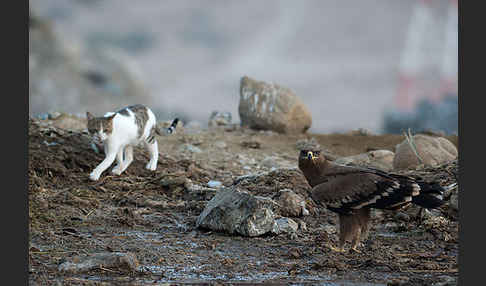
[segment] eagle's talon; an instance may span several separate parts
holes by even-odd
[[[344,248],[342,247],[335,247],[331,245],[327,245],[331,250],[337,252],[341,253],[345,252]]]

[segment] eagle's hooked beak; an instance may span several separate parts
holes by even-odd
[[[314,156],[312,152],[310,151],[308,151],[307,154],[307,158],[310,160],[314,160],[315,157]]]

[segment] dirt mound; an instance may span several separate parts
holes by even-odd
[[[108,283],[151,284],[155,282],[216,280],[227,281],[319,282],[337,280],[383,283],[407,277],[409,284],[428,284],[445,279],[457,279],[458,230],[457,216],[452,215],[448,204],[435,212],[423,214],[412,208],[396,213],[374,213],[370,238],[362,248],[363,253],[336,254],[324,246],[337,243],[336,215],[324,209],[311,210],[311,215],[296,219],[308,229],[292,237],[284,235],[247,238],[195,229],[195,220],[218,189],[208,187],[208,181],[220,181],[222,186],[237,184],[252,193],[270,197],[280,190],[287,188],[308,199],[309,187],[300,171],[296,168],[298,152],[296,142],[313,136],[328,152],[341,156],[358,154],[372,148],[393,150],[394,145],[403,140],[397,135],[363,136],[336,134],[318,134],[286,135],[236,128],[231,130],[206,130],[193,134],[180,133],[158,138],[160,157],[157,170],[152,172],[143,168],[149,159],[145,149],[135,148],[133,163],[121,176],[114,176],[107,169],[98,182],[89,181],[89,174],[104,158],[104,154],[96,153],[91,146],[91,137],[85,132],[71,131],[53,127],[48,121],[29,119],[29,170],[29,279],[32,284],[43,284],[47,281],[61,281],[68,284],[92,285],[94,281],[104,281]],[[107,268],[95,269],[83,274],[67,274],[58,272],[58,266],[67,259],[82,255],[107,252],[134,253],[141,266],[136,272]],[[447,165],[417,170],[408,170],[406,174],[447,185],[457,182],[458,163],[455,161]],[[261,164],[269,156],[292,167],[283,167]],[[178,148],[181,144],[191,144],[201,149],[199,154]],[[259,142],[257,148],[250,148],[240,142]]]

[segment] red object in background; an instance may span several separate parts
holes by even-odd
[[[450,0],[444,25],[438,25],[433,16],[432,9],[433,0],[419,0],[414,8],[405,39],[405,46],[400,61],[398,80],[397,93],[395,103],[398,109],[402,111],[408,112],[412,111],[417,103],[421,98],[425,97],[434,102],[438,102],[446,95],[457,94],[458,62],[458,4],[457,0]],[[440,62],[436,63],[440,71],[440,81],[437,85],[437,87],[427,91],[421,82],[427,61],[430,60],[430,56],[426,54],[426,51],[433,43],[434,38],[427,34],[427,29],[434,26],[440,28],[444,27],[442,31],[444,31],[443,37],[437,38],[444,40],[438,46],[442,48],[442,55],[436,59]]]

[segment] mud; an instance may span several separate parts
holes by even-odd
[[[158,137],[160,156],[157,170],[152,172],[143,168],[149,158],[145,150],[136,148],[132,165],[120,176],[113,176],[108,168],[97,182],[90,181],[88,175],[105,156],[92,150],[90,137],[86,132],[57,129],[45,121],[30,118],[29,123],[29,161],[28,165],[29,221],[29,285],[165,285],[169,284],[244,285],[255,283],[325,285],[434,285],[456,285],[458,276],[458,213],[447,204],[433,214],[441,219],[425,220],[417,208],[411,207],[400,212],[373,212],[372,225],[369,237],[360,248],[361,253],[350,252],[338,253],[331,251],[326,245],[337,245],[337,215],[324,209],[310,208],[311,215],[293,219],[306,224],[306,230],[293,235],[284,234],[250,238],[196,229],[194,221],[217,190],[206,186],[210,180],[220,181],[225,186],[231,185],[239,176],[263,173],[257,180],[245,180],[241,185],[256,194],[270,196],[281,189],[289,188],[309,200],[307,193],[309,188],[300,172],[295,170],[298,153],[296,143],[300,140],[313,137],[329,152],[337,157],[353,155],[375,149],[392,150],[404,137],[397,135],[310,134],[296,135],[281,135],[270,132],[259,132],[235,127]],[[68,258],[109,251],[135,253],[140,265],[136,271],[103,267],[79,274],[67,274],[59,271],[58,266]],[[448,185],[457,182],[458,165],[456,161],[439,167],[407,171],[407,174]],[[177,149],[184,142],[198,147],[203,151],[197,154]],[[273,165],[261,165],[262,160],[270,156],[278,158]],[[450,138],[456,145],[458,138]],[[280,172],[280,167],[291,168]],[[259,142],[254,144],[241,142]]]

